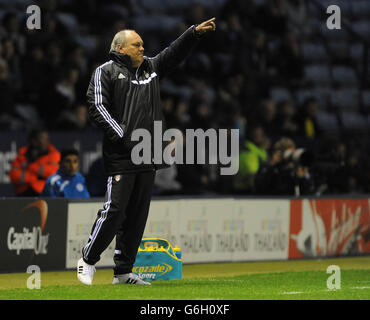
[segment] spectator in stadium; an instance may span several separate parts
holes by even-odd
[[[283,8],[286,13],[288,28],[294,30],[295,32],[304,33],[304,32],[307,27],[307,12],[306,1],[304,0],[285,0],[282,4]]]
[[[159,170],[156,174],[154,183],[153,194],[156,195],[167,195],[165,196],[179,194],[181,190],[182,187],[180,182],[176,180],[178,172],[176,163],[174,164],[169,167],[162,170]]]
[[[274,144],[270,161],[261,166],[255,177],[255,193],[259,195],[294,195],[298,196],[303,195],[313,195],[315,190],[314,182],[309,170],[308,161],[303,160],[302,153],[299,152],[304,149],[297,150],[294,141],[289,138],[283,137]],[[294,151],[296,156],[293,155]]]
[[[366,166],[362,163],[360,155],[358,151],[352,150],[349,155],[347,161],[347,168],[348,186],[347,193],[354,194],[359,193],[366,194],[366,175],[363,174],[366,172]]]
[[[58,170],[54,175],[50,176],[47,180],[44,188],[40,196],[47,197],[51,197],[56,198],[60,197],[69,198],[90,198],[90,195],[87,189],[84,176],[78,172],[79,168],[79,152],[74,149],[63,149],[61,152],[61,157],[60,166]]]
[[[255,109],[255,114],[251,116],[250,122],[263,128],[265,134],[270,138],[278,134],[278,129],[276,121],[276,114],[277,114],[275,101],[271,99],[263,99],[260,104],[259,108]]]
[[[56,127],[58,120],[61,115],[63,111],[72,109],[77,100],[78,95],[76,91],[77,87],[77,83],[79,79],[79,73],[78,69],[72,66],[68,66],[63,69],[59,69],[59,78],[54,86],[50,91],[45,93],[43,98],[42,111],[42,115],[44,119],[46,125],[51,129]],[[50,105],[51,101],[53,105],[52,109]]]
[[[212,124],[213,118],[212,109],[211,105],[210,105],[206,103],[201,103],[195,107],[195,111],[193,114],[192,128],[200,128],[205,130],[214,126]]]
[[[321,136],[322,132],[317,120],[317,112],[319,103],[317,99],[313,97],[310,97],[305,100],[301,111],[297,113],[296,119],[299,125],[299,135],[308,139],[313,139],[317,138]]]
[[[271,85],[271,74],[275,63],[267,38],[267,35],[263,29],[255,29],[253,33],[246,49],[246,53],[240,63],[246,76],[246,88],[248,96],[248,99],[255,103],[268,95],[269,88]]]
[[[28,47],[29,55],[26,56],[22,63],[23,83],[23,93],[25,101],[34,105],[39,106],[41,102],[42,94],[45,88],[46,83],[51,80],[47,72],[46,65],[44,61],[44,51],[40,45],[33,45]]]
[[[26,41],[24,36],[21,31],[20,25],[20,20],[18,16],[16,11],[7,11],[3,16],[2,21],[2,25],[0,29],[0,39],[8,38],[12,40],[15,46],[15,51],[19,54],[23,55],[25,52]]]
[[[280,45],[274,58],[277,71],[276,79],[278,84],[286,86],[289,88],[295,89],[301,85],[304,74],[304,62],[296,33],[292,32],[287,32],[284,36]]]
[[[184,194],[193,195],[208,194],[211,188],[208,174],[207,169],[205,165],[195,164],[188,164],[184,165],[177,165],[177,179],[182,187],[181,192]]]
[[[58,170],[60,158],[60,153],[49,141],[49,137],[48,132],[42,129],[33,129],[29,135],[29,143],[20,149],[17,156],[12,163],[9,175],[12,182],[15,186],[16,190],[15,191],[17,196],[39,196],[45,185],[47,178],[54,174]]]
[[[299,128],[298,127],[297,123],[295,121],[295,109],[293,103],[293,102],[285,100],[281,101],[277,104],[277,110],[276,123],[277,133],[281,136],[293,138],[297,133]]]
[[[267,76],[271,58],[266,37],[266,33],[262,30],[256,29],[253,33],[247,52],[246,59],[247,57],[247,70],[254,73],[252,75],[257,75],[262,79]]]
[[[282,162],[284,155],[285,150],[295,150],[295,145],[294,141],[288,138],[282,138],[273,145],[272,155],[269,162],[264,163],[260,168],[257,173],[255,179],[255,190],[256,194],[267,195],[275,195],[281,194],[279,182],[281,178],[281,170],[280,166]]]
[[[72,110],[66,110],[62,112],[57,122],[57,129],[62,130],[66,130],[79,131],[81,132],[90,128],[88,120],[88,110],[86,105],[82,103],[78,103]]]
[[[4,60],[0,58],[0,99],[1,103],[0,120],[0,130],[11,130],[19,128],[22,125],[19,120],[15,111],[15,97],[16,93],[13,89],[12,84],[9,78],[9,74],[8,63]]]
[[[194,164],[179,164],[176,166],[177,172],[176,180],[180,183],[181,187],[181,194],[191,194],[196,195],[209,193],[211,188],[209,174],[207,169],[207,165],[197,164],[195,159],[198,159],[198,148],[194,148]],[[182,145],[184,149],[186,145],[187,138],[185,134],[183,134],[183,140]],[[200,150],[201,152],[204,151],[205,152],[207,150]],[[207,157],[207,154],[204,154],[205,158]]]
[[[22,80],[22,75],[20,63],[20,57],[18,53],[16,51],[14,40],[10,39],[11,38],[7,38],[2,40],[2,57],[7,61],[9,70],[9,80],[11,81],[13,89],[14,90],[18,92],[20,91]]]
[[[45,46],[45,57],[44,59],[49,81],[53,84],[57,81],[57,76],[58,70],[60,70],[63,57],[61,56],[63,55],[60,43],[56,40],[50,40]]]
[[[267,151],[269,147],[270,142],[269,138],[265,134],[263,128],[260,126],[256,126],[249,129],[248,139],[244,143],[241,148],[239,158],[239,171],[235,177],[234,184],[235,191],[238,193],[252,193],[254,189],[254,177],[257,172],[262,164],[267,161],[268,157]]]
[[[180,124],[177,118],[175,113],[176,109],[175,101],[175,97],[170,95],[162,95],[162,102],[161,100],[162,108],[163,112],[166,123],[169,128],[179,128]]]
[[[261,8],[258,13],[259,19],[255,21],[258,23],[260,28],[262,28],[272,35],[278,36],[283,34],[286,30],[287,26],[287,15],[286,8],[284,5],[284,0],[266,0]]]
[[[233,121],[234,116],[237,112],[242,110],[241,101],[242,93],[245,80],[243,75],[238,74],[236,75],[232,75],[227,78],[217,91],[217,96],[215,100],[214,105],[216,116],[217,122],[224,122],[226,117],[229,122]]]
[[[190,128],[191,124],[191,118],[189,114],[189,101],[183,99],[179,101],[178,101],[175,112],[178,125],[177,127],[181,129],[184,133],[185,128]]]
[[[320,169],[321,179],[327,186],[326,193],[334,194],[357,193],[365,193],[367,180],[366,173],[366,162],[362,162],[359,155],[360,153],[359,146],[355,147],[351,144],[337,138],[332,138],[325,142],[322,152],[320,153],[324,154],[320,157],[321,163]]]

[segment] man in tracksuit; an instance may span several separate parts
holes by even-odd
[[[131,272],[145,227],[148,214],[156,170],[165,166],[158,166],[153,160],[151,164],[136,165],[132,160],[131,151],[138,142],[132,141],[131,135],[135,129],[147,129],[153,137],[154,121],[165,121],[160,105],[160,89],[159,80],[178,65],[190,52],[204,33],[215,29],[215,17],[198,25],[192,26],[169,46],[153,58],[144,57],[143,40],[134,30],[124,30],[117,33],[113,39],[111,46],[110,55],[111,60],[98,67],[93,73],[87,93],[90,119],[104,131],[103,153],[105,172],[108,178],[107,183],[106,201],[103,207],[99,212],[87,243],[82,250],[82,257],[77,264],[77,277],[84,284],[91,285],[95,271],[94,265],[98,262],[102,253],[116,236],[116,245],[114,257],[115,266],[113,284],[123,283],[134,284],[149,284]]]

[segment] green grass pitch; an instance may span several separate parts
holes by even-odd
[[[0,274],[0,300],[71,300],[163,300],[246,300],[250,299],[259,300],[271,299],[276,300],[300,299],[307,300],[370,300],[370,257],[359,257],[355,258],[343,258],[265,262],[221,263],[213,264],[183,265],[183,279],[170,281],[154,281],[151,286],[111,285],[113,271],[108,269],[98,269],[95,275],[93,286],[84,286],[78,282],[75,271],[47,272],[41,272],[41,289],[27,289],[26,285],[29,274]],[[327,285],[327,280],[330,275],[325,272],[330,265],[336,265],[340,267],[341,273],[341,288],[336,290],[328,290]]]

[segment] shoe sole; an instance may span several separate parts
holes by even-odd
[[[120,285],[151,285],[151,283],[144,283],[146,284],[139,283],[135,283],[119,282],[120,281],[116,282],[114,280],[116,279],[113,279],[112,284],[115,285],[119,284]]]

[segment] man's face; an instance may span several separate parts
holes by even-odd
[[[49,136],[47,132],[41,132],[38,137],[32,140],[31,143],[33,146],[35,148],[40,151],[44,151],[48,150],[49,140]]]
[[[70,154],[72,155],[67,155],[61,162],[61,168],[64,173],[69,176],[73,176],[77,173],[79,164],[79,160],[77,155],[76,155]]]
[[[130,56],[132,62],[132,66],[136,68],[140,66],[143,61],[144,47],[143,48],[144,43],[140,36],[135,32],[133,31],[127,31],[126,34],[126,41],[124,47],[119,44],[117,46],[117,51],[126,55]]]
[[[265,135],[263,129],[260,127],[258,127],[254,129],[253,135],[253,139],[254,143],[258,146],[261,146],[265,140]]]

